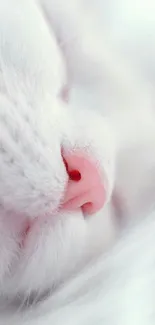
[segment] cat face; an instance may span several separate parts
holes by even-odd
[[[1,292],[10,296],[23,292],[26,296],[35,291],[41,293],[55,286],[88,260],[98,250],[104,248],[113,236],[114,232],[107,207],[104,214],[98,212],[108,201],[112,191],[114,179],[114,145],[111,132],[106,121],[95,113],[87,111],[82,108],[73,111],[71,105],[64,103],[59,97],[62,88],[66,81],[64,62],[54,36],[50,33],[38,8],[30,0],[24,3],[18,2],[11,6],[8,0],[0,8],[0,45],[1,49],[0,66],[0,130],[0,241],[1,246],[0,257],[0,270]]]

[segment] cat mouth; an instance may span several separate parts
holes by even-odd
[[[25,226],[22,232],[21,236],[22,240],[21,238],[20,248],[22,249],[26,248],[27,244],[29,240],[29,235],[30,237],[32,233],[33,235],[34,228],[37,227],[37,228],[41,230],[44,226],[49,224],[50,227],[52,227],[52,222],[54,218],[56,221],[56,222],[60,220],[60,216],[63,215],[63,217],[66,217],[71,215],[72,212],[75,216],[81,217],[79,218],[84,219],[86,219],[86,217],[82,208],[78,208],[75,210],[69,211],[71,210],[65,211],[62,205],[60,204],[58,209],[57,209],[55,213],[52,213],[52,214],[42,218],[39,218],[37,217],[33,220],[28,219],[25,224]]]

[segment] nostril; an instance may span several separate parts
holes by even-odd
[[[89,202],[85,203],[82,207],[83,213],[87,215],[90,214],[92,214],[92,212],[94,209],[93,203],[92,202]]]
[[[75,181],[77,182],[81,180],[81,175],[79,171],[77,170],[73,170],[68,172],[70,180]]]
[[[75,210],[81,208],[85,214],[89,215],[94,213],[101,209],[105,202],[105,194],[104,184],[94,162],[91,161],[88,157],[83,154],[78,152],[78,154],[68,152],[68,154],[62,152],[62,156],[68,177],[68,181],[63,200],[63,204],[62,208],[68,210]]]
[[[77,182],[81,180],[81,173],[77,170],[69,170],[68,164],[65,159],[63,156],[63,158],[64,164],[70,180]]]

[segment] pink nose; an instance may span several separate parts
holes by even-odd
[[[63,208],[69,210],[75,210],[81,207],[85,214],[91,214],[95,213],[101,209],[104,205],[106,197],[105,188],[104,190],[103,181],[101,181],[101,177],[95,164],[84,155],[79,155],[68,153],[70,154],[63,154],[63,158],[65,163],[67,172],[69,176],[69,179],[65,195],[63,204]]]

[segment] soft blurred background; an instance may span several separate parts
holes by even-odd
[[[109,1],[102,0],[98,0],[95,2],[91,1],[92,5],[96,11],[98,21],[103,29],[104,30],[108,31],[108,35],[123,53],[131,59],[151,81],[155,82],[155,0],[107,0]]]
[[[152,94],[154,99],[155,75],[155,0],[84,0],[86,13],[87,14],[87,9],[92,10],[92,18],[94,25],[99,27],[99,38],[106,42],[108,46],[112,46],[118,55],[128,61],[136,72],[136,74],[139,78],[143,77],[150,85],[150,94]],[[106,81],[104,86],[106,90],[103,95],[103,88],[101,91],[102,95],[102,100],[98,98],[94,98],[94,89],[90,89],[81,96],[84,103],[84,96],[87,102],[94,110],[94,105],[102,106],[106,103],[108,111],[111,104],[109,104],[110,97],[114,98],[112,93],[107,94]],[[115,100],[111,103],[115,105]],[[118,79],[119,81],[119,74]]]

